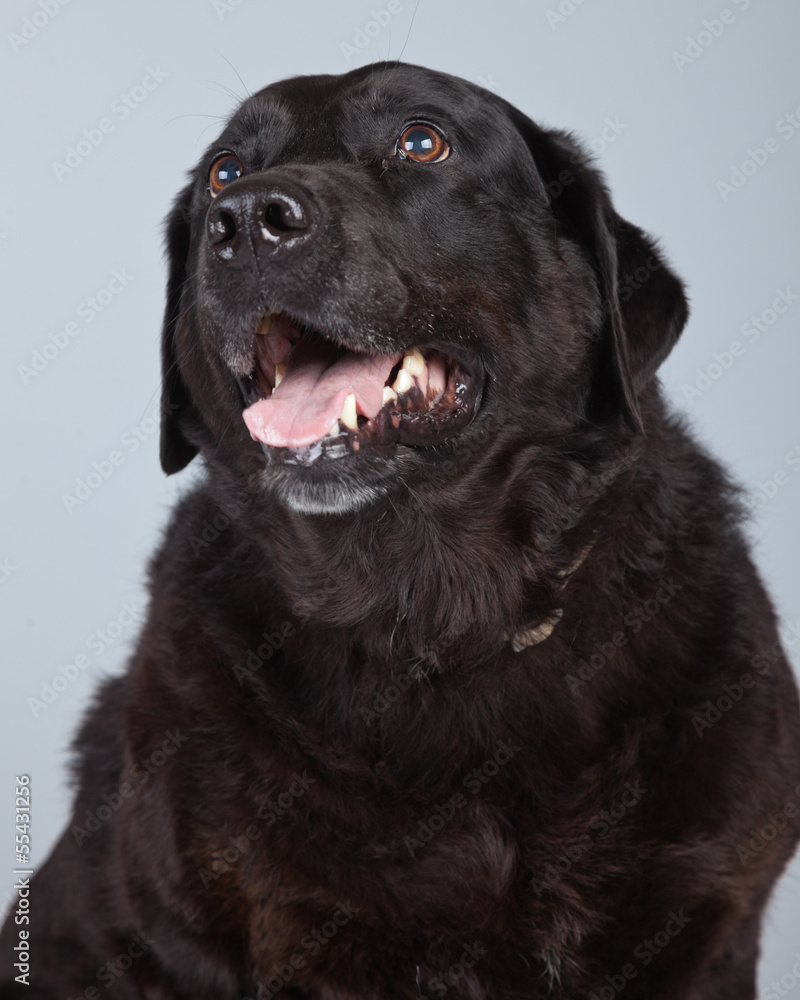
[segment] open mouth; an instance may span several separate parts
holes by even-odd
[[[473,417],[479,401],[479,384],[472,374],[454,358],[432,348],[418,347],[389,354],[368,353],[345,348],[320,332],[280,312],[267,314],[256,331],[253,370],[239,382],[247,407],[242,415],[253,439],[260,442],[269,458],[309,464],[321,457],[332,458],[355,452],[391,453],[398,444],[414,447],[427,447],[441,443],[463,430]]]

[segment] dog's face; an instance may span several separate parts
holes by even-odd
[[[463,80],[408,65],[380,64],[339,76],[299,77],[270,86],[245,101],[199,163],[167,223],[171,271],[164,336],[164,399],[162,462],[167,473],[183,468],[197,451],[263,488],[299,513],[349,513],[397,490],[441,489],[497,456],[508,462],[525,446],[563,441],[585,428],[638,426],[638,396],[680,332],[687,313],[682,288],[641,232],[615,215],[599,177],[567,135],[542,130],[501,99]]]

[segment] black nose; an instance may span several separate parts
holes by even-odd
[[[220,257],[230,261],[246,248],[247,252],[255,251],[256,256],[290,249],[306,241],[314,227],[315,211],[311,195],[295,183],[276,178],[268,180],[253,177],[238,181],[228,190],[224,190],[216,197],[207,214],[206,225],[209,246]]]

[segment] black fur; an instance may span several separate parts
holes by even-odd
[[[601,178],[571,136],[537,127],[503,100],[462,80],[410,66],[379,64],[344,75],[286,80],[248,98],[203,158],[168,219],[169,284],[164,333],[163,467],[172,474],[200,453],[206,477],[177,507],[151,568],[150,614],[126,674],[104,686],[77,742],[77,800],[71,826],[32,885],[31,986],[15,988],[11,947],[20,929],[9,920],[2,937],[0,996],[58,1000],[227,1000],[274,995],[315,1000],[584,998],[753,998],[761,911],[800,834],[800,719],[796,686],[777,639],[775,617],[743,542],[734,487],[663,405],[655,374],[688,317],[684,289],[651,239],[616,214]],[[254,321],[268,309],[284,309],[350,347],[388,352],[424,344],[466,359],[483,377],[480,409],[465,430],[442,444],[301,467],[268,463],[245,429],[236,377],[252,357]],[[274,184],[305,198],[317,226],[301,251],[266,258],[260,249],[222,266],[208,249],[208,167],[221,151],[233,151],[245,165],[241,198]],[[453,147],[447,161],[420,165],[392,155],[398,133],[417,118],[439,126]],[[550,636],[515,653],[512,637],[550,620]]]

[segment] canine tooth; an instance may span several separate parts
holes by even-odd
[[[389,386],[384,386],[383,393],[383,403],[384,405],[390,402],[396,402],[398,397],[396,392]]]
[[[350,393],[345,398],[342,411],[340,415],[339,420],[349,429],[355,431],[357,428],[357,423],[356,400],[354,394]]]
[[[407,392],[414,385],[412,376],[406,368],[401,367],[393,384],[392,388],[399,394]]]
[[[405,353],[403,359],[401,368],[413,376],[421,376],[424,372],[426,367],[426,363],[422,354],[418,348],[414,349]]]
[[[447,386],[448,375],[444,360],[439,355],[433,355],[428,362],[428,373],[427,394],[428,398],[431,403],[435,402],[445,390]]]
[[[275,372],[275,388],[277,388],[284,376],[286,368],[286,362],[276,365]]]
[[[264,317],[258,331],[259,335],[265,336],[269,334],[277,321],[277,314],[271,313]]]
[[[337,436],[340,432],[340,427],[338,419],[334,421],[334,422],[328,433],[328,436]]]

